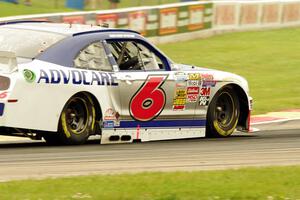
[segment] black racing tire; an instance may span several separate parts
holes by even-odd
[[[92,98],[87,95],[82,94],[74,96],[68,101],[64,107],[60,117],[59,125],[57,134],[44,136],[47,143],[52,144],[74,145],[83,144],[87,141],[89,136],[93,134],[95,130],[95,124],[96,114],[94,104]]]
[[[215,94],[209,106],[207,115],[206,136],[209,137],[228,137],[233,133],[237,126],[240,114],[240,106],[238,97],[236,93],[231,86],[225,86]]]

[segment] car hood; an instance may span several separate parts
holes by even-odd
[[[198,70],[203,71],[217,71],[212,69],[200,67],[188,65],[182,64],[173,64],[172,69],[172,70],[177,71],[200,71]]]

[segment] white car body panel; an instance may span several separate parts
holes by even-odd
[[[4,98],[0,98],[0,102],[5,105],[4,112],[0,118],[0,126],[18,129],[26,129],[30,131],[44,131],[57,132],[62,111],[67,101],[76,94],[82,92],[88,93],[96,99],[100,106],[102,119],[97,122],[102,129],[101,137],[101,143],[115,143],[130,142],[134,140],[147,141],[188,138],[205,137],[206,117],[209,103],[216,93],[226,85],[232,84],[240,87],[247,97],[247,110],[251,110],[252,99],[249,95],[248,83],[243,77],[226,72],[177,64],[171,64],[171,70],[159,71],[119,71],[116,66],[113,67],[114,71],[108,72],[80,69],[35,59],[27,63],[19,64],[17,71],[7,74],[0,72],[1,76],[11,78],[10,87],[4,92],[8,93]],[[142,121],[135,120],[130,107],[130,103],[150,77],[165,77],[159,88],[167,95],[162,111],[150,120]],[[185,90],[187,94],[189,89],[198,88],[198,92],[185,95],[184,105],[175,105],[175,101],[178,91]],[[130,136],[125,140],[112,141],[111,136],[125,137]],[[66,27],[63,25],[54,29],[61,34]],[[35,26],[31,30],[45,31],[47,26],[40,29]],[[25,25],[13,25],[17,28],[29,28]],[[77,29],[67,31],[66,34],[76,33]],[[206,95],[200,94],[204,87]],[[198,77],[195,81],[192,77]],[[89,29],[85,26],[84,30]],[[117,112],[119,116],[115,117]],[[192,86],[189,84],[197,84]]]

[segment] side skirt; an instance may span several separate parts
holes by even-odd
[[[142,128],[136,127],[138,128],[118,129],[103,129],[101,140],[101,144],[112,144],[127,143],[131,143],[135,141],[143,142],[152,141],[166,140],[181,139],[196,138],[205,137],[205,127],[182,128],[147,128]]]

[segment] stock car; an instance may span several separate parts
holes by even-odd
[[[0,134],[26,136],[35,139],[44,139],[51,144],[82,144],[92,135],[101,135],[101,144],[114,143],[129,143],[135,141],[143,142],[147,141],[205,137],[225,137],[230,135],[236,130],[249,131],[249,127],[252,99],[249,95],[248,83],[245,79],[235,74],[199,67],[180,64],[175,63],[137,32],[125,29],[114,29],[106,27],[70,24],[65,24],[31,21],[0,23]]]

